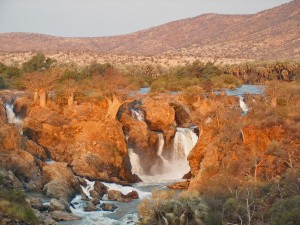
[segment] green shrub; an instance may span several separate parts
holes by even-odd
[[[299,195],[288,199],[283,199],[278,201],[273,205],[272,210],[271,216],[272,224],[275,225],[299,225],[300,223],[300,197]]]
[[[35,215],[32,209],[24,203],[23,204],[12,202],[8,202],[10,201],[0,199],[0,211],[5,213],[9,215],[12,219],[13,218],[32,224],[37,224],[38,220]]]
[[[19,190],[2,189],[1,191],[0,189],[0,198],[3,199],[8,200],[6,201],[21,203],[25,203],[25,195],[23,191]]]
[[[0,77],[0,89],[4,89],[8,87],[7,86],[5,82],[3,77],[1,75]]]
[[[214,87],[219,89],[224,88],[230,88],[240,86],[242,83],[242,81],[236,77],[232,75],[228,74],[223,74],[219,76],[217,76],[212,78],[212,80]]]
[[[26,201],[24,192],[20,190],[10,189],[1,189],[0,192],[0,211],[5,213],[9,215],[12,218],[18,219],[25,222],[32,224],[36,224],[38,221],[31,207],[28,206]]]
[[[139,213],[142,217],[141,224],[150,225],[162,224],[162,223],[171,225],[188,224],[192,225],[201,224],[205,216],[207,211],[207,207],[203,200],[200,197],[187,195],[186,195],[184,191],[182,195],[178,195],[173,191],[157,190],[153,191],[151,199],[146,199],[140,204],[139,209]]]
[[[209,211],[207,215],[205,217],[205,225],[222,225],[222,213],[217,211]]]
[[[50,58],[46,58],[44,54],[43,53],[39,53],[35,55],[28,61],[26,62],[22,65],[22,70],[25,72],[41,71],[50,68],[51,64],[55,61],[54,60]]]

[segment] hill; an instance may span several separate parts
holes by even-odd
[[[56,52],[91,52],[130,55],[141,55],[145,56],[163,54],[224,58],[265,59],[284,59],[289,58],[300,59],[300,0],[295,0],[291,2],[272,9],[249,15],[232,15],[206,14],[191,18],[172,22],[159,26],[129,34],[117,36],[105,37],[81,38],[65,38],[39,34],[25,33],[8,33],[0,34],[0,52],[24,52],[31,51]]]

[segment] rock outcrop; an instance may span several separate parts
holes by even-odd
[[[288,164],[288,152],[281,152],[281,157],[285,157],[286,162],[279,160],[276,156],[280,150],[277,146],[281,143],[289,143],[289,149],[293,149],[297,143],[290,140],[288,132],[284,126],[277,125],[273,123],[268,125],[260,125],[254,121],[250,116],[241,117],[239,108],[233,108],[234,102],[230,97],[225,96],[223,97],[217,97],[216,102],[209,105],[212,110],[207,110],[202,116],[202,121],[197,125],[201,128],[200,137],[197,144],[190,153],[188,157],[189,162],[193,179],[190,180],[189,190],[201,190],[214,176],[222,174],[225,176],[243,177],[248,176],[255,180],[264,179],[268,179],[282,173],[286,168]],[[219,108],[219,112],[214,108],[222,98],[224,101],[223,108]]]
[[[132,198],[129,196],[122,194],[122,192],[115,190],[109,190],[108,193],[108,199],[114,201],[124,202],[128,202],[132,201]]]
[[[108,181],[117,182],[125,181],[130,182],[134,182],[138,179],[131,174],[131,167],[127,151],[126,144],[121,124],[117,121],[113,119],[105,117],[105,109],[103,105],[99,104],[86,103],[86,104],[75,106],[70,110],[65,110],[64,115],[46,108],[33,107],[28,112],[28,116],[24,122],[24,134],[48,150],[54,160],[68,163],[72,168],[75,174],[95,180],[100,179]]]
[[[151,174],[151,170],[153,166],[158,166],[162,164],[162,160],[157,154],[157,134],[149,129],[145,121],[140,121],[134,118],[130,115],[128,113],[124,113],[120,120],[124,126],[124,130],[128,137],[128,148],[131,148],[139,156],[144,173]]]
[[[22,183],[26,189],[35,190],[41,189],[42,185],[42,180],[41,171],[34,156],[28,152],[22,149],[22,138],[19,133],[18,129],[14,125],[8,124],[1,124],[0,135],[0,147],[1,145],[0,152],[0,163],[8,170],[12,170]]]
[[[74,175],[70,168],[69,169],[66,163],[52,163],[54,164],[49,164],[44,166],[43,169],[43,179],[45,184],[44,186],[44,190],[47,196],[62,200],[67,202],[71,200],[71,199],[75,197],[76,193],[79,193],[79,187],[80,189],[79,183],[77,179]]]
[[[166,139],[166,142],[169,143],[174,136],[176,131],[174,123],[175,119],[175,112],[174,108],[170,106],[168,102],[162,99],[145,98],[142,102],[142,107],[145,112],[145,120],[151,130],[155,131],[159,131],[163,132]]]

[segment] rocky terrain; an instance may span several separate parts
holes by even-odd
[[[251,15],[229,15],[207,14],[192,18],[173,22],[152,28],[125,35],[108,37],[80,38],[67,38],[57,37],[39,34],[21,33],[8,33],[0,34],[0,52],[18,52],[41,51],[47,53],[52,52],[82,52],[103,53],[129,55],[136,55],[151,56],[161,54],[165,57],[188,56],[217,59],[219,58],[226,59],[285,59],[290,58],[299,59],[300,49],[299,31],[300,11],[300,0],[296,0],[275,8]]]
[[[103,203],[104,196],[112,201],[129,202],[140,197],[135,191],[124,194],[105,185],[100,182],[111,182],[126,185],[140,181],[139,177],[131,172],[138,161],[131,161],[134,153],[139,159],[139,166],[142,174],[150,176],[162,173],[166,167],[165,161],[171,162],[169,168],[172,175],[180,168],[178,162],[172,163],[173,158],[185,160],[187,147],[194,140],[190,134],[198,135],[195,146],[188,155],[190,170],[184,177],[188,182],[175,184],[169,187],[197,191],[203,190],[209,182],[221,175],[243,180],[245,176],[256,180],[274,179],[299,163],[299,148],[298,129],[294,122],[299,119],[295,113],[299,109],[298,88],[291,86],[289,101],[294,104],[288,105],[289,113],[284,119],[264,110],[263,104],[271,104],[273,100],[267,97],[246,95],[245,100],[250,109],[247,116],[241,116],[242,111],[239,105],[239,97],[219,94],[195,92],[193,96],[183,93],[179,94],[163,93],[156,95],[137,95],[120,106],[116,117],[109,116],[109,104],[106,98],[67,105],[59,104],[49,98],[45,107],[31,101],[33,97],[30,92],[10,91],[1,91],[2,106],[13,103],[13,112],[23,123],[13,122],[8,114],[9,108],[0,107],[1,182],[8,188],[34,192],[41,191],[51,199],[49,205],[42,204],[40,199],[27,197],[27,205],[34,209],[35,215],[46,224],[55,224],[55,221],[81,219],[78,215],[70,213],[74,203],[85,201],[84,211],[89,212],[102,210],[114,211],[116,207],[109,203]],[[278,103],[286,98],[286,94],[281,95],[278,91]],[[185,136],[178,136],[180,132],[191,139],[181,139]],[[2,217],[11,220],[5,213]],[[284,107],[280,104],[278,110]]]

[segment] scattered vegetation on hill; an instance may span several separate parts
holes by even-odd
[[[181,91],[191,86],[201,86],[204,90],[209,91],[213,89],[234,88],[242,84],[261,84],[272,80],[289,81],[300,81],[300,66],[298,62],[291,61],[283,62],[267,62],[259,63],[255,62],[235,65],[218,65],[211,62],[205,63],[198,61],[181,66],[169,67],[154,64],[144,65],[128,65],[115,67],[107,63],[100,64],[95,61],[88,65],[79,67],[75,65],[64,65],[56,64],[54,59],[48,58],[43,53],[38,53],[26,62],[22,64],[21,68],[0,64],[0,88],[25,88],[24,82],[26,82],[26,74],[31,73],[43,73],[47,71],[53,71],[58,74],[59,78],[57,83],[71,80],[81,87],[77,89],[77,92],[82,89],[87,82],[94,79],[94,77],[98,77],[99,82],[101,82],[111,75],[119,74],[126,83],[126,89],[132,90],[136,90],[142,87],[151,87],[152,92]]]

